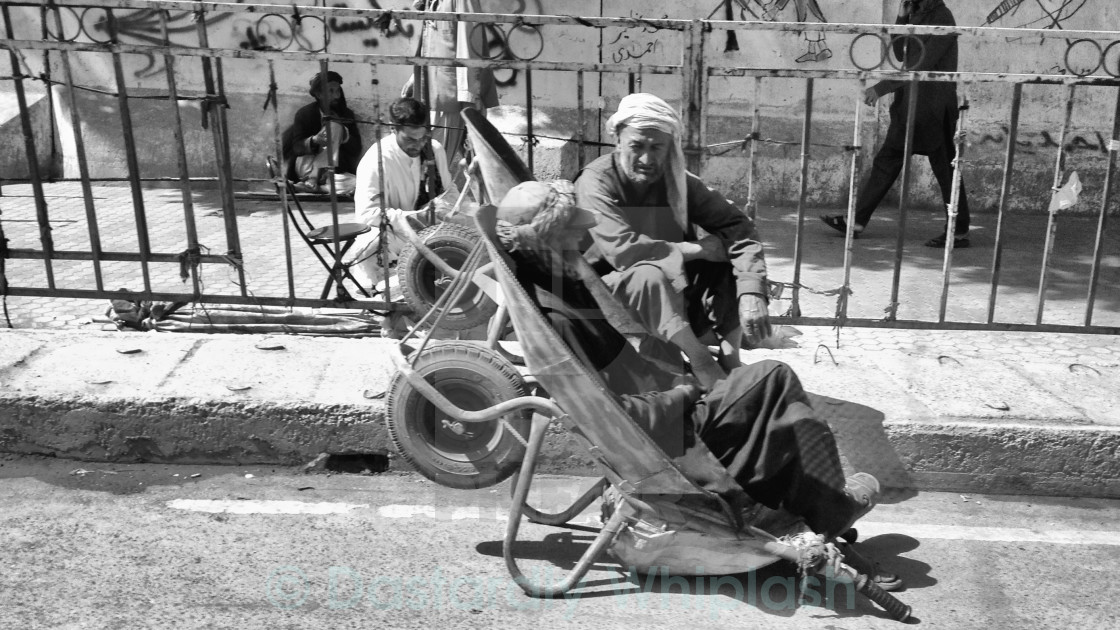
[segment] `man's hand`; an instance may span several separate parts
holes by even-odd
[[[745,294],[739,297],[739,315],[744,337],[754,345],[771,336],[772,330],[769,318],[766,299],[762,295],[756,294]]]
[[[875,104],[879,97],[878,93],[875,91],[874,87],[869,87],[864,90],[863,97],[863,101],[866,105],[870,106]]]
[[[697,241],[693,241],[681,243],[678,246],[685,261],[696,260],[706,260],[714,262],[729,262],[726,249],[722,241],[716,235],[709,235]]]

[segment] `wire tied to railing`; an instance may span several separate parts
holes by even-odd
[[[264,103],[262,107],[262,111],[268,109],[270,105],[275,109],[278,105],[277,98],[278,86],[276,82],[272,81],[269,85],[269,89]]]

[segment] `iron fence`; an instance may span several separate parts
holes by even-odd
[[[1017,152],[1023,86],[1047,84],[1063,91],[1064,118],[1055,153],[1053,188],[1057,189],[1067,176],[1067,143],[1078,90],[1115,90],[1120,84],[1120,32],[812,23],[814,30],[844,37],[850,68],[798,68],[769,58],[728,64],[712,52],[731,32],[784,33],[806,30],[807,24],[547,15],[461,14],[441,12],[146,0],[94,2],[37,2],[0,2],[11,72],[7,78],[18,104],[28,172],[26,178],[3,177],[3,184],[31,185],[39,247],[23,241],[7,248],[0,216],[0,295],[96,299],[117,298],[298,307],[342,306],[387,312],[398,308],[387,284],[377,300],[319,299],[298,293],[287,217],[283,223],[285,291],[254,292],[247,278],[235,190],[239,183],[263,179],[235,175],[232,158],[227,63],[246,59],[268,73],[266,106],[274,149],[279,155],[281,122],[277,102],[277,63],[298,62],[326,71],[337,64],[358,65],[368,70],[373,115],[361,121],[381,138],[387,125],[380,108],[390,93],[379,78],[384,68],[481,68],[519,72],[523,89],[525,158],[533,170],[536,141],[549,138],[575,144],[578,168],[593,154],[611,146],[588,132],[601,127],[601,113],[586,105],[588,76],[621,78],[632,92],[657,79],[680,105],[685,132],[683,142],[691,171],[703,173],[708,162],[739,149],[744,155],[748,196],[743,211],[757,217],[764,147],[782,145],[799,150],[797,207],[791,281],[772,284],[792,289],[783,322],[828,325],[1047,331],[1117,334],[1120,325],[1095,325],[1120,137],[1120,89],[1117,93],[1102,190],[1083,316],[1078,324],[1043,321],[1058,222],[1056,211],[1049,212],[1033,323],[996,321],[996,305],[1004,262],[1005,230]],[[826,146],[849,154],[847,218],[850,226],[868,138],[865,111],[858,98],[852,102],[852,142],[831,145],[814,141],[814,95],[819,81],[849,81],[863,86],[883,80],[957,82],[963,97],[959,124],[956,178],[947,216],[951,227],[956,216],[961,173],[969,168],[964,146],[971,92],[986,84],[1012,85],[985,318],[980,321],[956,321],[946,316],[955,254],[950,238],[944,251],[936,320],[898,317],[912,171],[909,158],[903,167],[890,296],[882,318],[848,316],[856,250],[851,232],[845,238],[841,285],[821,292],[805,285],[802,276],[813,148]],[[891,38],[949,34],[965,39],[1002,40],[1027,37],[1064,46],[1062,65],[1051,72],[914,72],[898,66],[886,52]],[[50,198],[43,185],[67,179],[44,174],[26,91],[27,82],[62,88],[47,91],[54,128],[55,98],[66,97],[78,176],[89,249],[55,247]],[[508,39],[515,32],[559,28],[590,30],[641,28],[672,37],[680,54],[677,63],[646,63],[636,54],[619,62],[549,61],[536,54],[510,54]],[[351,19],[390,33],[409,33],[425,21],[466,23],[474,29],[494,30],[507,40],[470,58],[332,51],[329,23]],[[115,98],[124,148],[124,174],[114,177],[91,176],[78,97],[83,90]],[[176,157],[178,177],[143,177],[131,105],[140,100],[164,101]],[[554,138],[534,128],[534,72],[575,74],[575,137]],[[799,139],[775,140],[763,136],[760,91],[771,80],[801,81],[804,105]],[[750,116],[742,115],[743,137],[722,143],[708,140],[711,81],[745,81],[752,96]],[[182,208],[181,249],[153,248],[144,191],[149,181],[177,182]],[[104,247],[94,183],[128,182],[136,248]],[[193,192],[203,183],[217,183],[226,252],[211,254],[200,241]],[[201,127],[209,133],[215,177],[191,174],[184,108],[198,106]],[[163,60],[164,89],[131,90],[121,60],[127,55]],[[211,46],[209,31],[215,22],[232,15],[250,19],[249,46]],[[113,70],[113,86],[93,85],[74,76],[75,55],[108,56]],[[114,290],[104,277],[105,264],[139,263],[143,289],[138,291]],[[54,277],[58,261],[89,262],[93,273],[92,287],[61,287]],[[10,282],[3,272],[3,260],[41,260],[44,282]],[[228,268],[236,277],[232,292],[213,291],[204,284],[201,271],[206,264]],[[175,268],[190,290],[169,290],[153,283],[152,265]],[[803,291],[826,294],[834,303],[829,312],[803,312]],[[133,24],[143,19],[149,34],[126,43],[121,35],[122,11]],[[329,209],[336,246],[342,203],[331,183]],[[13,10],[22,10],[21,36],[17,38]],[[914,113],[916,90],[911,90],[910,113]],[[193,29],[194,43],[180,41]],[[905,137],[912,142],[914,116]]]

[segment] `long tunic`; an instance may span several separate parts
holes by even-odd
[[[599,223],[591,230],[592,244],[585,256],[601,275],[614,271],[624,271],[639,263],[658,264],[673,282],[684,274],[683,265],[672,244],[697,239],[696,226],[719,237],[725,246],[733,269],[737,297],[747,293],[766,295],[766,268],[762,246],[754,223],[735,206],[692,174],[688,173],[686,199],[689,227],[683,231],[674,219],[668,201],[664,179],[652,185],[645,196],[639,196],[623,173],[614,153],[597,159],[585,167],[576,181],[577,200],[580,206],[595,213]]]

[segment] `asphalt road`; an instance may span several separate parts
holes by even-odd
[[[106,464],[0,454],[0,627],[7,628],[473,628],[894,628],[900,626],[862,598],[850,602],[844,586],[811,593],[800,607],[788,586],[796,580],[794,568],[780,563],[753,573],[702,579],[630,578],[605,558],[587,576],[588,585],[569,598],[542,600],[526,598],[509,577],[500,554],[509,484],[477,491],[448,490],[410,474],[304,474],[297,468]],[[890,498],[861,523],[862,549],[909,581],[899,598],[913,607],[919,626],[931,628],[1120,628],[1120,618],[1113,605],[1120,593],[1114,578],[1120,555],[1120,501],[924,493]],[[543,581],[559,580],[589,542],[598,512],[594,506],[570,528],[524,525],[516,552],[528,577]],[[593,481],[587,478],[549,477],[534,489],[534,505],[554,509]]]

